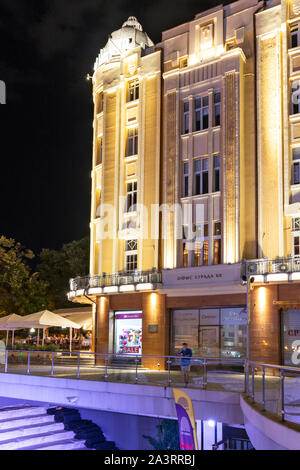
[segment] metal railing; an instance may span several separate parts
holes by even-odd
[[[99,275],[72,278],[69,282],[70,284],[70,290],[74,291],[82,289],[110,287],[111,286],[118,286],[132,284],[145,284],[149,283],[154,284],[160,284],[162,281],[162,276],[160,271],[154,269],[150,271],[142,271],[136,270],[132,272],[121,272],[110,274],[103,273]]]
[[[177,356],[132,355],[116,354],[105,354],[85,352],[77,352],[67,353],[52,351],[7,350],[0,353],[0,373],[34,376],[54,377],[86,380],[100,382],[121,383],[149,385],[157,385],[165,387],[184,387],[200,390],[219,390],[231,392],[245,393],[249,401],[259,406],[262,413],[267,412],[280,417],[282,421],[300,423],[300,394],[300,368],[291,367],[261,363],[242,359],[197,357],[191,358],[189,377],[189,383],[185,385],[184,374],[181,370],[181,357]]]
[[[251,399],[253,404],[255,403],[261,405],[261,411],[267,411],[281,416],[282,421],[285,421],[287,412],[285,408],[289,405],[285,402],[287,384],[285,380],[287,377],[289,381],[289,395],[293,396],[299,389],[299,399],[300,397],[300,368],[277,365],[273,365],[251,361],[245,362],[245,388],[247,397]],[[291,416],[295,415],[300,417],[300,405],[299,407],[299,413],[289,412],[287,414]],[[266,377],[268,370],[268,381]],[[261,386],[258,387],[258,381]]]
[[[0,351],[0,373],[5,373],[79,379],[117,383],[133,383],[147,385],[155,384],[166,387],[177,386],[181,387],[185,385],[190,388],[233,391],[243,393],[255,404],[260,405],[262,413],[267,411],[281,417],[282,421],[300,421],[300,395],[300,368],[254,362],[243,359],[212,357],[191,357],[190,362],[189,383],[185,384],[184,374],[181,370],[181,356],[164,356],[117,354],[109,353],[105,354],[85,352],[78,352],[15,350]]]
[[[242,260],[242,274],[247,275],[259,275],[279,273],[289,273],[300,272],[300,257],[279,257],[281,258],[272,259],[264,258],[248,260]]]
[[[151,355],[107,354],[84,352],[71,352],[53,351],[7,350],[2,353],[4,361],[3,365],[3,373],[11,373],[48,376],[55,377],[57,373],[61,377],[101,381],[155,384],[169,387],[174,383],[184,383],[184,377],[181,371],[181,356],[155,356]],[[208,382],[208,372],[225,371],[238,372],[242,375],[237,382],[240,391],[245,391],[245,384],[244,377],[245,359],[221,358],[193,357],[190,361],[190,380],[187,386],[206,389]],[[89,358],[90,364],[86,363]]]

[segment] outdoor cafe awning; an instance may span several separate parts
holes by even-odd
[[[80,325],[80,327],[86,330],[92,330],[92,312],[89,313],[75,314],[68,315],[64,318],[66,318],[71,321],[73,321]]]
[[[10,331],[18,329],[20,329],[20,327],[13,326],[14,322],[16,322],[23,318],[22,317],[16,314],[11,314],[0,318],[0,330]]]
[[[47,310],[43,310],[45,311],[38,312],[21,317],[20,317],[15,320],[10,322],[11,328],[9,329],[22,328],[39,328],[43,329],[52,327],[73,328],[79,329],[80,325],[66,318]]]

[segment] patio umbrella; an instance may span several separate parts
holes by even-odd
[[[80,325],[80,327],[85,329],[86,330],[92,330],[92,312],[90,313],[74,314],[68,315],[64,318],[66,318],[71,321],[73,321]]]
[[[38,312],[21,317],[10,323],[15,328],[38,328],[38,344],[39,342],[39,329],[42,328],[43,330],[43,340],[44,338],[44,332],[46,328],[55,327],[61,327],[66,328],[67,326],[70,330],[70,352],[72,347],[72,328],[80,329],[80,325],[63,317],[52,312],[47,310],[42,311]]]
[[[8,342],[8,339],[9,331],[12,331],[12,346],[14,343],[14,332],[16,329],[20,329],[13,326],[12,327],[13,322],[17,321],[20,319],[22,319],[22,317],[16,314],[11,314],[0,318],[0,330],[2,330],[7,331],[6,340],[6,346]]]

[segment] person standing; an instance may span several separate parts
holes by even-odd
[[[182,350],[178,353],[182,356],[181,363],[181,369],[183,373],[184,377],[185,385],[187,387],[189,380],[190,365],[191,361],[192,354],[192,350],[189,348],[187,343],[182,343]]]

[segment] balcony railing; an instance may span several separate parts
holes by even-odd
[[[136,270],[132,272],[121,272],[110,274],[103,273],[100,275],[92,276],[78,277],[70,279],[70,290],[73,291],[84,289],[84,290],[92,288],[100,288],[116,286],[128,285],[147,284],[151,284],[156,285],[161,283],[162,279],[161,272],[154,269],[150,271],[142,271]]]
[[[242,267],[242,275],[250,276],[251,275],[281,274],[300,273],[300,257],[283,257],[274,259],[264,258],[248,260],[243,260]]]

